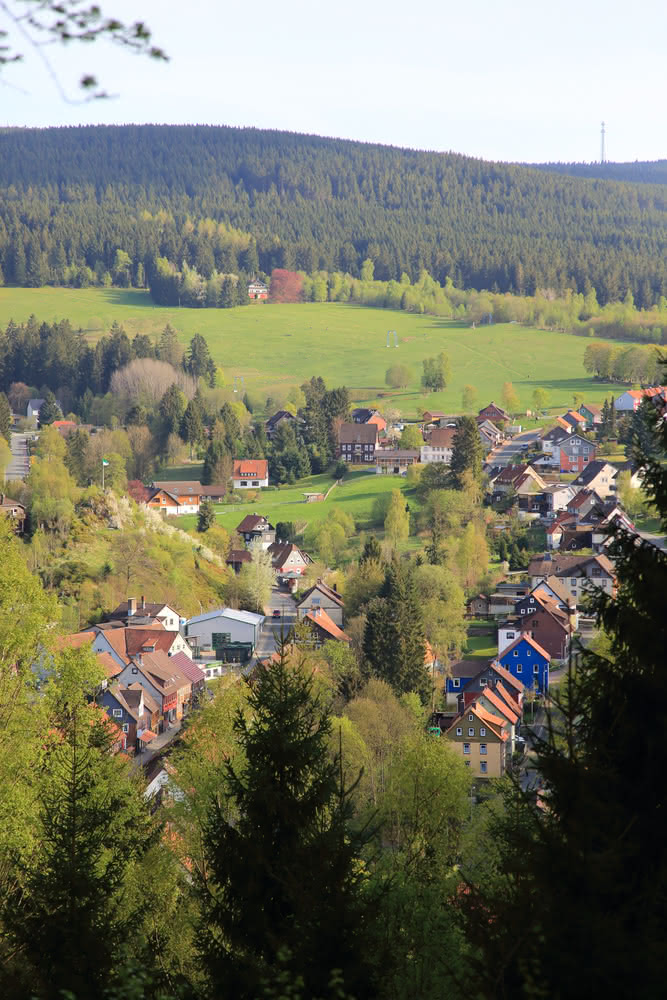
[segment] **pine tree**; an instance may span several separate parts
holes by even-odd
[[[470,416],[462,416],[457,421],[450,464],[450,474],[453,486],[458,489],[463,489],[471,478],[476,484],[481,480],[483,456],[483,452],[478,428],[475,418]]]
[[[160,829],[152,820],[139,790],[130,780],[126,763],[109,752],[118,732],[101,709],[86,705],[79,690],[66,684],[60,686],[58,711],[38,779],[40,811],[37,835],[38,851],[19,860],[15,886],[2,907],[3,930],[22,955],[21,973],[30,985],[25,995],[58,1000],[69,990],[79,1000],[92,1000],[102,995],[122,961],[122,954],[141,931],[143,902],[140,894],[128,895],[129,879],[140,877],[136,865],[159,840]],[[67,654],[76,671],[80,651]]]
[[[544,781],[544,811],[528,807],[523,796],[509,795],[504,818],[491,833],[493,843],[500,848],[495,870],[472,894],[471,934],[483,949],[483,965],[492,970],[494,995],[569,997],[600,995],[618,997],[663,995],[667,969],[664,930],[667,923],[667,820],[664,805],[663,751],[667,737],[667,724],[662,704],[667,627],[663,598],[667,588],[667,553],[616,526],[611,548],[619,585],[614,597],[598,589],[591,601],[607,640],[601,648],[582,648],[557,697],[558,711],[549,714],[546,738],[537,743],[536,769]],[[660,459],[637,452],[635,460],[646,468],[645,485],[667,530],[667,428],[654,409],[649,424]],[[514,929],[521,924],[521,938],[517,941]]]
[[[62,412],[52,391],[48,389],[45,394],[44,401],[39,412],[39,422],[40,426],[48,425],[57,420],[61,420],[63,416]]]
[[[366,540],[363,551],[359,559],[359,566],[361,566],[368,561],[372,561],[381,562],[382,558],[382,549],[376,535],[372,535]]]
[[[410,569],[395,558],[387,567],[384,584],[379,596],[371,601],[368,607],[364,636],[364,653],[373,673],[390,684],[398,695],[416,691],[425,702],[431,695],[431,683],[424,663],[425,653],[425,639],[421,611]]]
[[[331,717],[313,693],[313,683],[305,664],[288,667],[286,644],[281,645],[279,662],[262,669],[249,699],[249,713],[238,712],[233,729],[246,761],[244,768],[229,762],[220,774],[218,791],[210,799],[204,829],[205,875],[199,878],[201,953],[212,997],[232,996],[241,1000],[253,1000],[260,995],[262,982],[273,988],[286,973],[302,982],[302,996],[325,997],[333,970],[339,970],[346,995],[373,996],[365,934],[374,909],[364,887],[359,859],[365,838],[350,827],[350,790],[343,787],[341,761],[330,755]],[[230,800],[236,817],[229,818]]]
[[[200,503],[197,528],[198,532],[203,533],[207,531],[215,523],[216,517],[215,509],[212,500],[205,498]]]
[[[11,426],[12,418],[11,409],[7,397],[4,392],[0,392],[0,436],[4,437],[9,444],[11,440]]]
[[[180,435],[186,443],[190,443],[190,457],[192,458],[193,447],[199,444],[204,439],[204,431],[203,412],[200,395],[196,394],[189,402],[187,406],[180,425]]]

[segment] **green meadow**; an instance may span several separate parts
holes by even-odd
[[[249,503],[230,505],[216,505],[217,522],[232,534],[245,516],[251,512],[265,515],[274,525],[279,521],[293,521],[300,530],[311,524],[324,522],[335,508],[340,508],[352,517],[360,531],[371,528],[373,503],[378,496],[399,488],[404,494],[412,510],[416,511],[418,504],[414,492],[404,477],[379,475],[365,471],[349,471],[339,486],[334,487],[325,501],[306,503],[303,495],[308,492],[327,492],[334,480],[327,474],[307,477],[299,481],[298,485],[258,491],[255,500]],[[188,531],[196,525],[197,519],[195,515],[185,515],[173,522]]]
[[[330,386],[347,385],[357,403],[390,398],[405,417],[414,418],[426,407],[457,413],[461,408],[461,390],[466,383],[477,387],[480,406],[493,399],[499,402],[504,382],[512,381],[522,406],[529,407],[533,390],[539,386],[549,392],[551,406],[562,409],[570,405],[575,391],[595,403],[628,387],[596,383],[583,371],[582,358],[588,340],[570,334],[542,331],[511,324],[471,327],[429,316],[335,303],[291,305],[271,305],[262,303],[226,310],[155,307],[147,291],[118,289],[0,288],[0,324],[25,321],[33,313],[41,322],[67,318],[93,341],[106,332],[114,321],[120,322],[131,336],[138,332],[156,335],[170,322],[185,345],[197,331],[205,336],[217,364],[222,368],[227,385],[241,375],[243,390],[261,395],[282,393],[314,375],[322,375]],[[422,360],[441,351],[448,353],[452,368],[451,384],[442,392],[426,395],[419,386]],[[384,383],[385,370],[396,361],[407,365],[414,377],[406,390],[389,391]],[[398,347],[386,347],[388,331],[396,331]]]

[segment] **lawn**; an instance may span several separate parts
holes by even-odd
[[[334,480],[325,474],[302,479],[296,486],[286,486],[279,489],[262,491],[252,503],[229,505],[216,505],[217,522],[232,534],[243,517],[250,513],[258,513],[267,517],[274,525],[279,521],[291,521],[300,527],[325,521],[337,506],[353,517],[359,531],[370,527],[373,503],[378,496],[394,489],[400,489],[406,496],[406,500],[414,510],[418,506],[414,493],[405,478],[375,474],[364,471],[351,471],[346,475],[341,484],[333,489],[325,502],[305,503],[303,493],[308,492],[326,492]],[[196,515],[184,515],[173,522],[187,530],[196,525]]]
[[[471,329],[464,324],[398,311],[372,309],[337,303],[290,305],[257,304],[231,309],[181,309],[154,306],[147,291],[115,289],[0,288],[0,326],[12,319],[22,323],[33,313],[41,322],[67,318],[94,340],[109,329],[115,319],[132,335],[138,332],[157,335],[169,321],[185,345],[197,331],[204,335],[229,384],[242,375],[242,389],[263,396],[282,393],[315,374],[323,376],[329,385],[348,385],[356,402],[375,400],[388,391],[384,383],[385,370],[396,361],[406,364],[413,374],[408,388],[390,394],[403,416],[414,417],[426,407],[454,413],[461,409],[461,389],[468,383],[478,388],[480,406],[492,399],[500,401],[503,383],[511,380],[524,408],[530,407],[533,389],[540,387],[549,391],[550,405],[561,410],[572,404],[572,393],[581,392],[587,401],[599,403],[606,397],[624,391],[628,386],[600,385],[586,375],[581,364],[588,339],[564,333],[540,331],[509,323]],[[419,385],[422,359],[444,350],[451,360],[452,382],[442,393],[424,394]],[[388,329],[397,332],[399,348],[386,347]]]
[[[484,635],[468,636],[466,648],[464,656],[470,659],[478,658],[483,659],[491,659],[497,656],[498,652],[498,646],[495,634]]]

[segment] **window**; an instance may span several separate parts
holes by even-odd
[[[529,658],[531,655],[531,651],[529,648],[526,652],[526,654]]]
[[[487,761],[483,761],[481,762],[480,763],[480,773],[484,774],[488,773],[488,763]]]
[[[128,733],[129,731],[129,726],[128,724],[124,724],[122,727],[123,734],[124,733]]]
[[[515,633],[513,632],[507,632],[507,638],[510,639],[514,639],[515,637]]]
[[[479,749],[480,755],[486,755],[487,753],[487,744],[483,743],[484,744],[480,744]]]
[[[462,727],[457,727],[456,731],[456,735],[458,736],[462,736]]]
[[[487,680],[484,676],[483,678],[480,678],[480,687],[487,686]]]
[[[138,668],[137,667],[133,667],[132,669],[132,673],[135,674],[139,673],[138,672]]]
[[[121,709],[113,709],[113,717],[116,718],[122,718],[123,713]]]
[[[260,481],[256,480],[252,482],[252,486],[254,487],[258,487],[259,486],[259,482]]]
[[[468,717],[468,721],[471,722],[475,721],[474,720],[474,717],[471,713]]]
[[[534,664],[533,671],[536,676],[539,672],[539,666],[538,664]]]
[[[572,587],[576,587],[577,583],[577,578],[571,578],[570,583]]]
[[[469,727],[468,731],[468,735],[471,737],[474,737],[475,733],[475,731],[474,727]]]
[[[520,613],[521,615],[525,615],[526,611],[527,610],[523,609],[524,608],[520,609]]]
[[[485,735],[486,737],[486,730],[483,726],[481,729],[480,727],[480,736],[484,737]]]
[[[460,686],[460,678],[457,677],[452,679],[452,684],[454,688],[459,688]]]
[[[535,601],[534,597],[531,597],[530,599],[530,603],[533,604],[535,603]]]
[[[522,673],[522,664],[517,664],[516,667],[517,673]]]
[[[465,743],[464,741],[463,746],[463,751],[464,755],[466,754],[470,754],[471,750],[470,749],[471,746],[470,743]]]
[[[513,656],[516,657],[518,657],[519,653],[518,649],[513,651]]]

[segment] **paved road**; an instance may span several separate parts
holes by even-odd
[[[667,536],[648,533],[649,532],[639,532],[640,536],[645,540],[660,549],[667,550]]]
[[[11,446],[12,458],[10,463],[6,470],[5,475],[6,480],[18,480],[23,479],[28,475],[30,468],[27,446],[27,442],[30,435],[23,433],[12,432],[11,437]]]
[[[260,660],[268,657],[276,650],[276,639],[279,639],[282,628],[286,634],[296,620],[296,605],[292,596],[285,590],[277,586],[272,589],[270,601],[265,607],[266,619],[256,648],[255,659]],[[273,618],[273,614],[276,610],[280,612],[280,618]]]
[[[539,428],[522,432],[489,453],[486,457],[486,463],[495,466],[505,466],[513,464],[520,464],[523,460],[523,454],[532,447],[540,440],[542,432]]]

